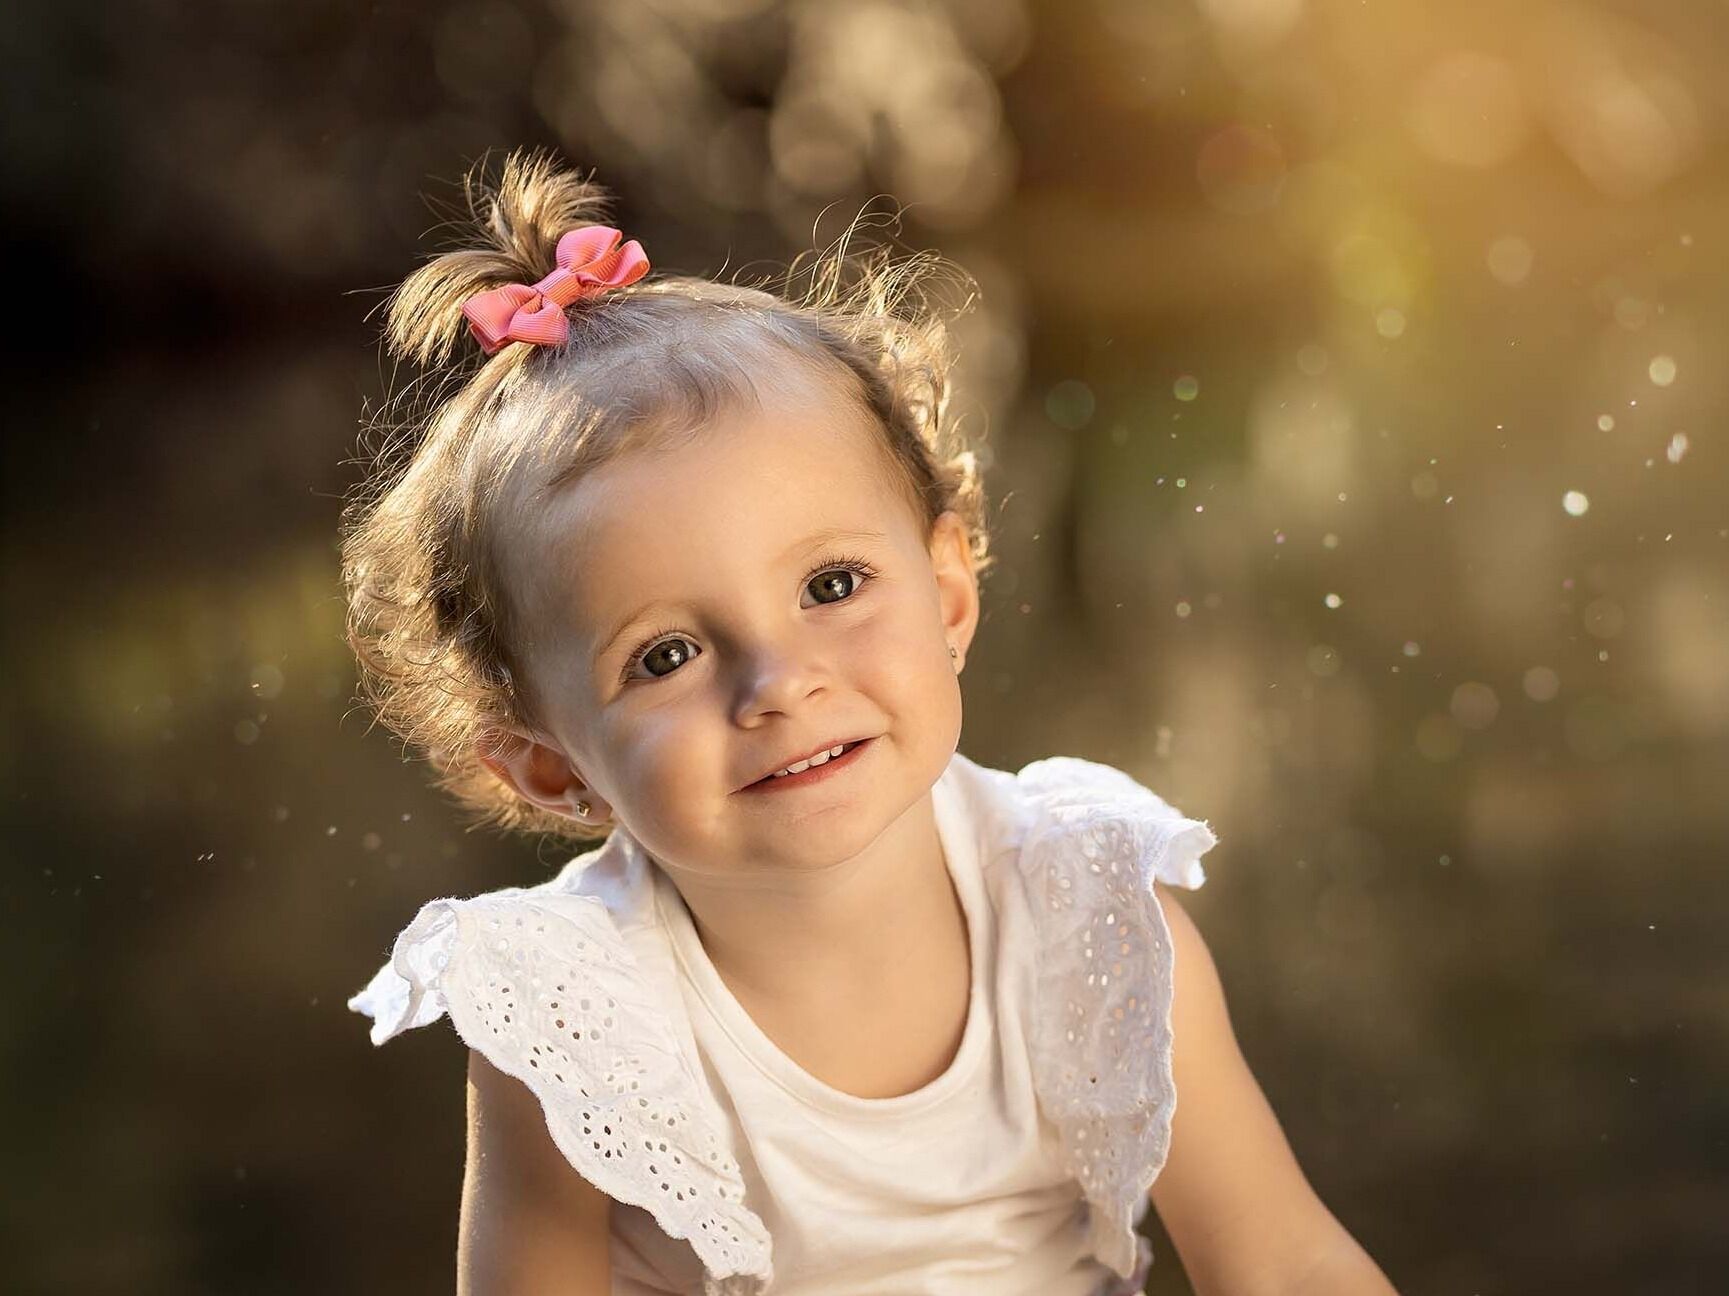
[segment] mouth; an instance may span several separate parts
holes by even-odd
[[[742,791],[756,793],[807,786],[826,779],[857,762],[863,751],[874,739],[859,739],[831,745],[819,753],[820,763],[808,764],[801,770],[784,774],[772,773],[744,787]],[[841,750],[836,755],[824,755],[837,747]],[[794,762],[795,766],[804,762]]]

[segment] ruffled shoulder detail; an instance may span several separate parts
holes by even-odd
[[[724,1136],[725,1120],[683,1045],[663,987],[643,970],[604,899],[571,887],[572,868],[544,887],[506,889],[467,899],[429,901],[395,941],[391,960],[348,1005],[371,1018],[374,1044],[448,1014],[460,1037],[500,1070],[524,1082],[539,1101],[553,1141],[576,1170],[615,1200],[642,1208],[672,1238],[687,1239],[704,1267],[706,1296],[754,1296],[772,1278],[770,1239],[761,1219],[745,1205],[742,1173]],[[593,859],[630,853],[617,830]]]
[[[1153,882],[1194,889],[1206,880],[1199,857],[1218,843],[1209,825],[1184,815],[1128,775],[1110,766],[1071,757],[1055,757],[1028,764],[1016,776],[1025,827],[1018,858],[1038,932],[1038,1010],[1032,1014],[1031,1045],[1034,1082],[1046,1111],[1060,1132],[1067,1163],[1090,1203],[1093,1248],[1101,1261],[1126,1278],[1144,1264],[1134,1227],[1145,1208],[1146,1191],[1165,1164],[1176,1097],[1171,1067],[1172,951],[1168,927]]]

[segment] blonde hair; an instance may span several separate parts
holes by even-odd
[[[834,246],[786,273],[787,293],[696,277],[655,275],[569,308],[569,339],[559,347],[510,344],[485,361],[468,342],[461,306],[472,294],[510,282],[533,283],[552,270],[557,239],[572,228],[605,223],[606,191],[541,153],[509,155],[494,186],[477,169],[463,184],[468,238],[410,274],[389,300],[385,341],[394,356],[421,365],[426,373],[385,406],[382,445],[344,512],[342,551],[349,642],[357,657],[362,688],[380,720],[433,765],[437,783],[483,823],[584,845],[608,830],[555,815],[520,798],[481,763],[476,746],[504,727],[540,728],[525,663],[529,631],[505,561],[530,505],[626,450],[677,431],[694,437],[732,402],[750,396],[790,357],[839,382],[870,414],[909,501],[928,528],[947,509],[963,519],[979,573],[992,563],[977,461],[947,417],[953,349],[947,322],[974,302],[971,277],[954,272],[965,299],[944,307],[929,287],[953,268],[932,253],[896,260],[886,248],[855,256],[848,248],[859,219]],[[791,286],[802,271],[809,283],[794,297]]]

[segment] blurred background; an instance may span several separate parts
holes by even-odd
[[[359,478],[359,419],[386,391],[375,307],[424,252],[451,182],[487,150],[548,143],[617,193],[616,221],[667,271],[770,269],[831,238],[867,203],[905,205],[900,242],[941,251],[977,276],[982,301],[961,326],[961,410],[983,440],[1000,563],[966,679],[966,753],[999,768],[1062,752],[1120,764],[1222,836],[1191,909],[1215,950],[1243,1046],[1319,1192],[1408,1294],[1706,1292],[1729,1272],[1729,486],[1723,425],[1729,402],[1729,12],[1719,0],[1427,4],[1406,0],[502,0],[190,4],[139,0],[127,6],[19,5],[4,12],[0,179],[13,238],[4,530],[6,928],[0,1010],[11,1171],[1,1226],[11,1291],[158,1294],[449,1291],[462,1160],[463,1049],[446,1026],[374,1050],[346,1007],[422,900],[545,879],[562,854],[465,828],[355,700],[335,550],[341,500]],[[1154,1293],[1189,1290],[1168,1242],[1155,1232]]]

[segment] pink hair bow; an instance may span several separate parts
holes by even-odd
[[[567,232],[556,245],[556,268],[533,286],[512,283],[474,295],[461,306],[472,332],[488,357],[513,340],[542,345],[558,345],[567,338],[569,326],[565,311],[574,301],[633,283],[646,273],[650,264],[636,239],[620,245],[621,232],[605,226],[590,226]]]

